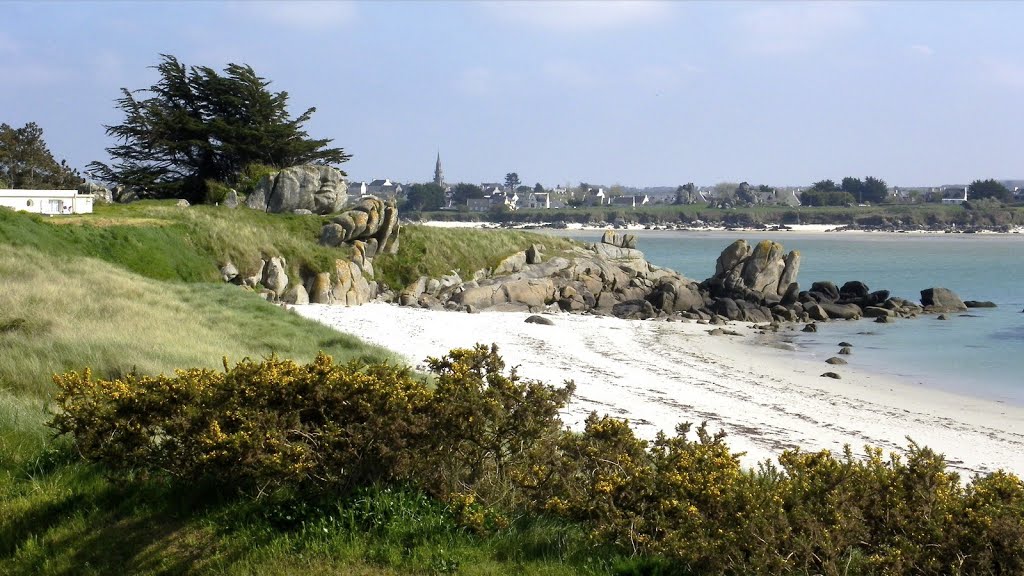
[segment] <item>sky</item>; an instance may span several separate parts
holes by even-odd
[[[1024,176],[1024,2],[802,2],[445,2],[425,0],[413,2],[18,2],[0,1],[0,121],[16,127],[36,121],[55,157],[81,169],[91,160],[108,160],[104,149],[114,144],[103,128],[124,119],[114,102],[121,88],[142,89],[155,83],[160,54],[172,54],[185,64],[221,69],[229,63],[248,64],[271,83],[270,90],[289,92],[293,117],[313,105],[317,109],[306,127],[311,137],[330,138],[354,157],[342,166],[353,181],[387,178],[405,183],[431,181],[438,152],[448,182],[502,182],[507,172],[516,172],[524,184],[564,185],[582,182],[640,187],[748,181],[752,184],[803,185],[826,178],[876,176],[893,186],[939,185]]]

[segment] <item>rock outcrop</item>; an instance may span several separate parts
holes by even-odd
[[[347,182],[340,171],[329,166],[313,165],[300,165],[287,168],[276,173],[265,176],[258,182],[254,190],[245,201],[249,208],[274,213],[289,213],[298,210],[305,210],[322,215],[334,213],[341,209],[347,199]]]
[[[967,307],[961,299],[949,289],[938,287],[933,287],[921,291],[921,301],[925,311],[937,313],[966,311]]]
[[[343,243],[361,242],[359,249],[363,258],[371,258],[378,253],[398,253],[400,226],[395,200],[384,201],[374,197],[368,197],[362,199],[352,208],[338,215],[322,228],[320,240],[321,245],[336,247]]]
[[[801,255],[795,251],[786,253],[781,244],[764,240],[753,246],[740,239],[726,247],[717,259],[715,275],[700,284],[674,271],[651,265],[635,247],[635,238],[607,231],[600,242],[543,261],[539,247],[509,256],[491,270],[479,271],[471,281],[463,281],[454,273],[443,283],[423,277],[401,291],[399,302],[404,305],[466,310],[492,309],[541,311],[546,309],[603,314],[639,319],[677,315],[715,324],[736,320],[759,323],[802,322],[812,329],[815,321],[850,320],[868,316],[886,322],[956,305],[955,296],[936,289],[928,292],[934,301],[929,308],[893,296],[886,290],[871,291],[863,281],[849,281],[840,286],[830,281],[813,282],[809,290],[801,291],[797,280]]]

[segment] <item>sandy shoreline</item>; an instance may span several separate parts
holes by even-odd
[[[947,235],[946,231],[930,230],[880,231],[868,229],[846,229],[845,225],[823,224],[788,224],[783,228],[764,228],[709,226],[703,227],[650,227],[638,224],[626,224],[615,229],[629,231],[719,232],[740,233],[746,232],[759,233],[804,234],[841,233],[845,234],[861,234],[902,236],[909,235]],[[510,226],[515,229],[526,229],[544,232],[552,231],[559,232],[600,231],[614,228],[611,226],[600,226],[566,222],[565,228],[553,228],[550,223],[523,223]],[[504,228],[502,224],[491,222],[435,221],[423,221],[418,224],[426,226],[444,228],[491,228],[495,229]],[[973,232],[974,234],[995,235],[1024,234],[1024,227],[1016,227],[1007,232],[999,232],[988,230]]]
[[[552,314],[553,326],[524,323],[527,313],[504,312],[456,313],[373,303],[356,307],[309,305],[292,307],[298,314],[404,354],[411,365],[421,367],[426,356],[440,356],[453,348],[496,342],[508,366],[518,366],[521,376],[556,384],[572,378],[578,389],[562,419],[573,428],[579,428],[590,410],[630,419],[638,434],[651,439],[660,429],[670,433],[678,423],[708,421],[713,430],[725,429],[732,450],[746,452],[744,462],[750,465],[790,448],[841,450],[845,443],[861,454],[865,444],[891,449],[905,448],[907,436],[946,455],[951,467],[963,473],[987,472],[1002,468],[1024,476],[1024,408],[922,388],[893,378],[855,371],[852,367],[798,359],[793,352],[756,344],[752,327],[738,322],[728,327],[746,336],[708,336],[709,326],[683,322],[629,321],[610,317]],[[819,377],[826,370],[842,374],[842,380]]]

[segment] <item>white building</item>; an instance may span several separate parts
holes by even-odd
[[[76,190],[40,190],[0,189],[0,205],[15,210],[47,215],[74,214],[93,213],[94,195]]]
[[[954,191],[954,189],[949,189],[944,191],[944,196],[941,201],[942,204],[962,204],[968,200],[968,187],[964,187],[962,190],[962,197],[959,196],[959,192]]]
[[[388,179],[375,179],[366,185],[364,193],[386,199],[389,198],[397,198],[401,196],[402,188],[400,184],[393,182]]]

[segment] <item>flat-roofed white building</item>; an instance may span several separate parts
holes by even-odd
[[[74,214],[93,213],[94,198],[92,194],[79,192],[78,190],[34,190],[12,189],[0,189],[0,205],[14,210],[47,215]]]

